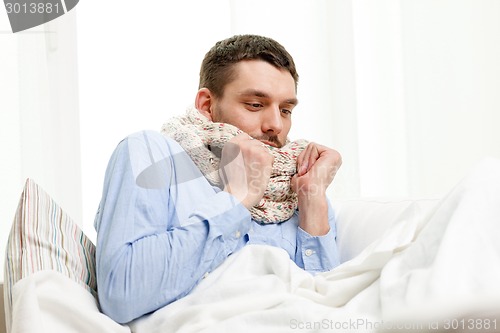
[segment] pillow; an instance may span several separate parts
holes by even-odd
[[[12,288],[18,281],[39,271],[50,270],[59,272],[80,284],[96,297],[97,291],[95,264],[95,246],[72,220],[57,204],[50,196],[31,179],[27,179],[17,210],[9,236],[7,244],[4,272],[4,293],[7,327],[10,327],[12,303]]]
[[[366,199],[339,200],[332,203],[335,214],[337,230],[337,244],[339,249],[340,261],[343,262],[350,260],[363,251],[366,247],[379,238],[392,226],[400,222],[411,220],[418,220],[423,218],[432,211],[439,201],[438,199],[389,199],[385,200],[381,199]]]

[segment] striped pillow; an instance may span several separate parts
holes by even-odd
[[[6,311],[11,309],[12,303],[11,289],[16,282],[34,273],[44,270],[52,270],[57,271],[69,277],[90,291],[95,297],[97,293],[95,266],[95,246],[72,220],[54,201],[51,197],[32,180],[27,179],[17,210],[7,244],[4,276],[5,290],[5,301]]]

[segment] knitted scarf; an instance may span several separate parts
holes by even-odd
[[[218,172],[221,152],[225,143],[243,131],[229,124],[212,122],[192,106],[187,109],[186,115],[172,118],[163,125],[161,131],[163,135],[170,137],[179,143],[184,150],[188,153],[193,161],[212,186],[222,187],[223,185]],[[290,188],[290,179],[296,172],[296,161],[299,154],[306,146],[308,142],[304,140],[300,140],[291,142],[287,140],[286,144],[281,149],[262,144],[269,149],[274,158],[271,177],[263,197],[258,204],[251,208],[250,212],[254,220],[260,223],[279,223],[287,220],[293,215],[297,205],[297,196]]]

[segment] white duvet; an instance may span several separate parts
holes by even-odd
[[[245,247],[208,276],[186,297],[128,325],[118,325],[99,312],[94,297],[81,287],[57,272],[40,272],[18,282],[13,289],[13,332],[145,332],[310,332],[314,331],[365,332],[410,328],[416,331],[436,331],[438,324],[442,329],[461,328],[472,331],[500,330],[500,309],[500,278],[500,161],[487,160],[462,182],[428,214],[417,219],[403,218],[357,256],[331,271],[313,276],[298,268],[288,257],[285,251],[273,247],[252,245]]]

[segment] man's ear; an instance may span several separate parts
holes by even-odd
[[[197,93],[195,100],[195,108],[202,114],[211,121],[213,121],[213,114],[212,109],[214,101],[213,95],[212,95],[211,91],[207,88],[201,88]]]

